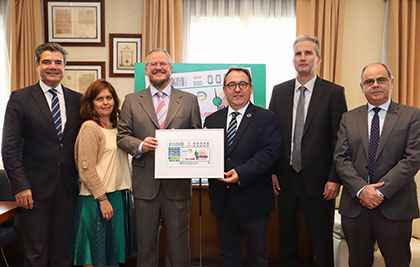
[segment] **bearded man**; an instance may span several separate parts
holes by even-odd
[[[146,59],[145,71],[150,81],[150,87],[127,95],[123,104],[119,121],[117,142],[119,147],[133,156],[132,167],[132,185],[135,202],[137,246],[138,250],[137,267],[158,267],[158,245],[159,225],[162,220],[166,230],[166,249],[165,266],[182,267],[191,266],[190,259],[189,231],[191,188],[191,179],[154,179],[154,152],[158,145],[158,141],[155,137],[155,129],[182,129],[201,128],[201,120],[197,97],[189,93],[175,89],[170,83],[170,78],[172,71],[172,61],[168,52],[163,49],[158,48],[150,51]]]

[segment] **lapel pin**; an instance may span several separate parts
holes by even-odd
[[[247,115],[248,119],[249,118],[252,116],[249,112]]]

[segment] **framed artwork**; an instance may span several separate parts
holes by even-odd
[[[45,40],[49,42],[56,42],[68,46],[105,46],[104,38],[105,34],[104,24],[105,22],[105,15],[104,0],[75,0],[71,1],[61,0],[44,0],[44,26]]]
[[[64,86],[79,92],[84,93],[90,84],[94,81],[98,79],[105,78],[105,62],[87,61],[80,62],[76,61],[71,61],[66,63],[64,75],[62,82]]]
[[[109,46],[110,50],[109,61],[110,77],[134,77],[134,67],[135,63],[141,61],[141,34],[109,34]]]

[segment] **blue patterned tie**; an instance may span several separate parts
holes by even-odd
[[[48,90],[50,94],[51,92],[52,98],[52,104],[51,108],[52,114],[53,119],[59,140],[63,139],[62,138],[62,128],[61,115],[59,102],[57,94],[57,90],[54,88]]]
[[[378,112],[382,109],[378,107],[376,107],[372,109],[375,113],[372,120],[371,125],[370,134],[370,138],[368,148],[368,167],[369,183],[376,183],[377,181],[374,177],[375,159],[380,137],[379,128],[379,117]]]
[[[229,124],[227,133],[227,137],[228,149],[232,145],[234,136],[235,136],[237,128],[237,121],[236,117],[241,113],[238,112],[231,112],[232,118]]]

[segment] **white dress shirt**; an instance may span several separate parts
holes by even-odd
[[[243,107],[238,110],[234,110],[233,108],[229,106],[228,109],[226,124],[226,129],[230,128],[229,127],[230,122],[232,119],[232,113],[234,112],[238,112],[240,113],[236,116],[237,124],[237,129],[239,128],[240,124],[244,114],[245,114],[246,110],[249,105],[250,102],[247,103],[249,104],[247,104]]]
[[[391,100],[392,99],[388,99],[388,101],[378,107],[382,109],[378,112],[379,120],[379,136],[381,135],[383,127],[387,112],[388,111]],[[377,106],[371,105],[373,104],[368,103],[367,105],[368,111],[367,121],[368,125],[368,140],[370,140],[370,133],[372,121],[373,117],[375,113],[373,109]],[[363,186],[356,194],[358,198],[359,198],[361,191],[367,186]],[[380,190],[381,189],[376,189],[377,193],[378,192],[383,198],[384,196]],[[370,183],[370,177],[368,177],[368,183]]]
[[[305,95],[304,116],[306,122],[306,117],[308,110],[309,105],[313,91],[315,82],[317,77],[317,75],[314,76],[314,77],[305,84],[303,85],[296,79],[295,80],[295,87],[294,92],[293,107],[292,122],[291,143],[291,147],[290,160],[289,164],[292,165],[293,149],[293,138],[295,130],[296,117],[298,102],[299,102],[300,92],[299,87],[304,86],[306,89],[304,95]]]
[[[66,122],[66,109],[64,96],[62,86],[60,83],[55,89],[57,90],[57,95],[59,102],[60,107],[60,111],[62,127],[62,132],[64,133],[65,126]],[[52,89],[52,88],[48,86],[40,80],[39,83],[42,90],[45,96],[47,102],[51,111],[52,111],[52,94],[47,90]]]
[[[383,127],[387,112],[388,111],[391,100],[392,99],[387,99],[389,100],[385,103],[377,107],[381,108],[382,109],[378,112],[379,120],[379,136],[381,135]],[[368,105],[368,116],[367,120],[368,126],[368,140],[370,140],[370,135],[372,120],[375,112],[372,110],[377,106],[371,105],[369,102]]]

